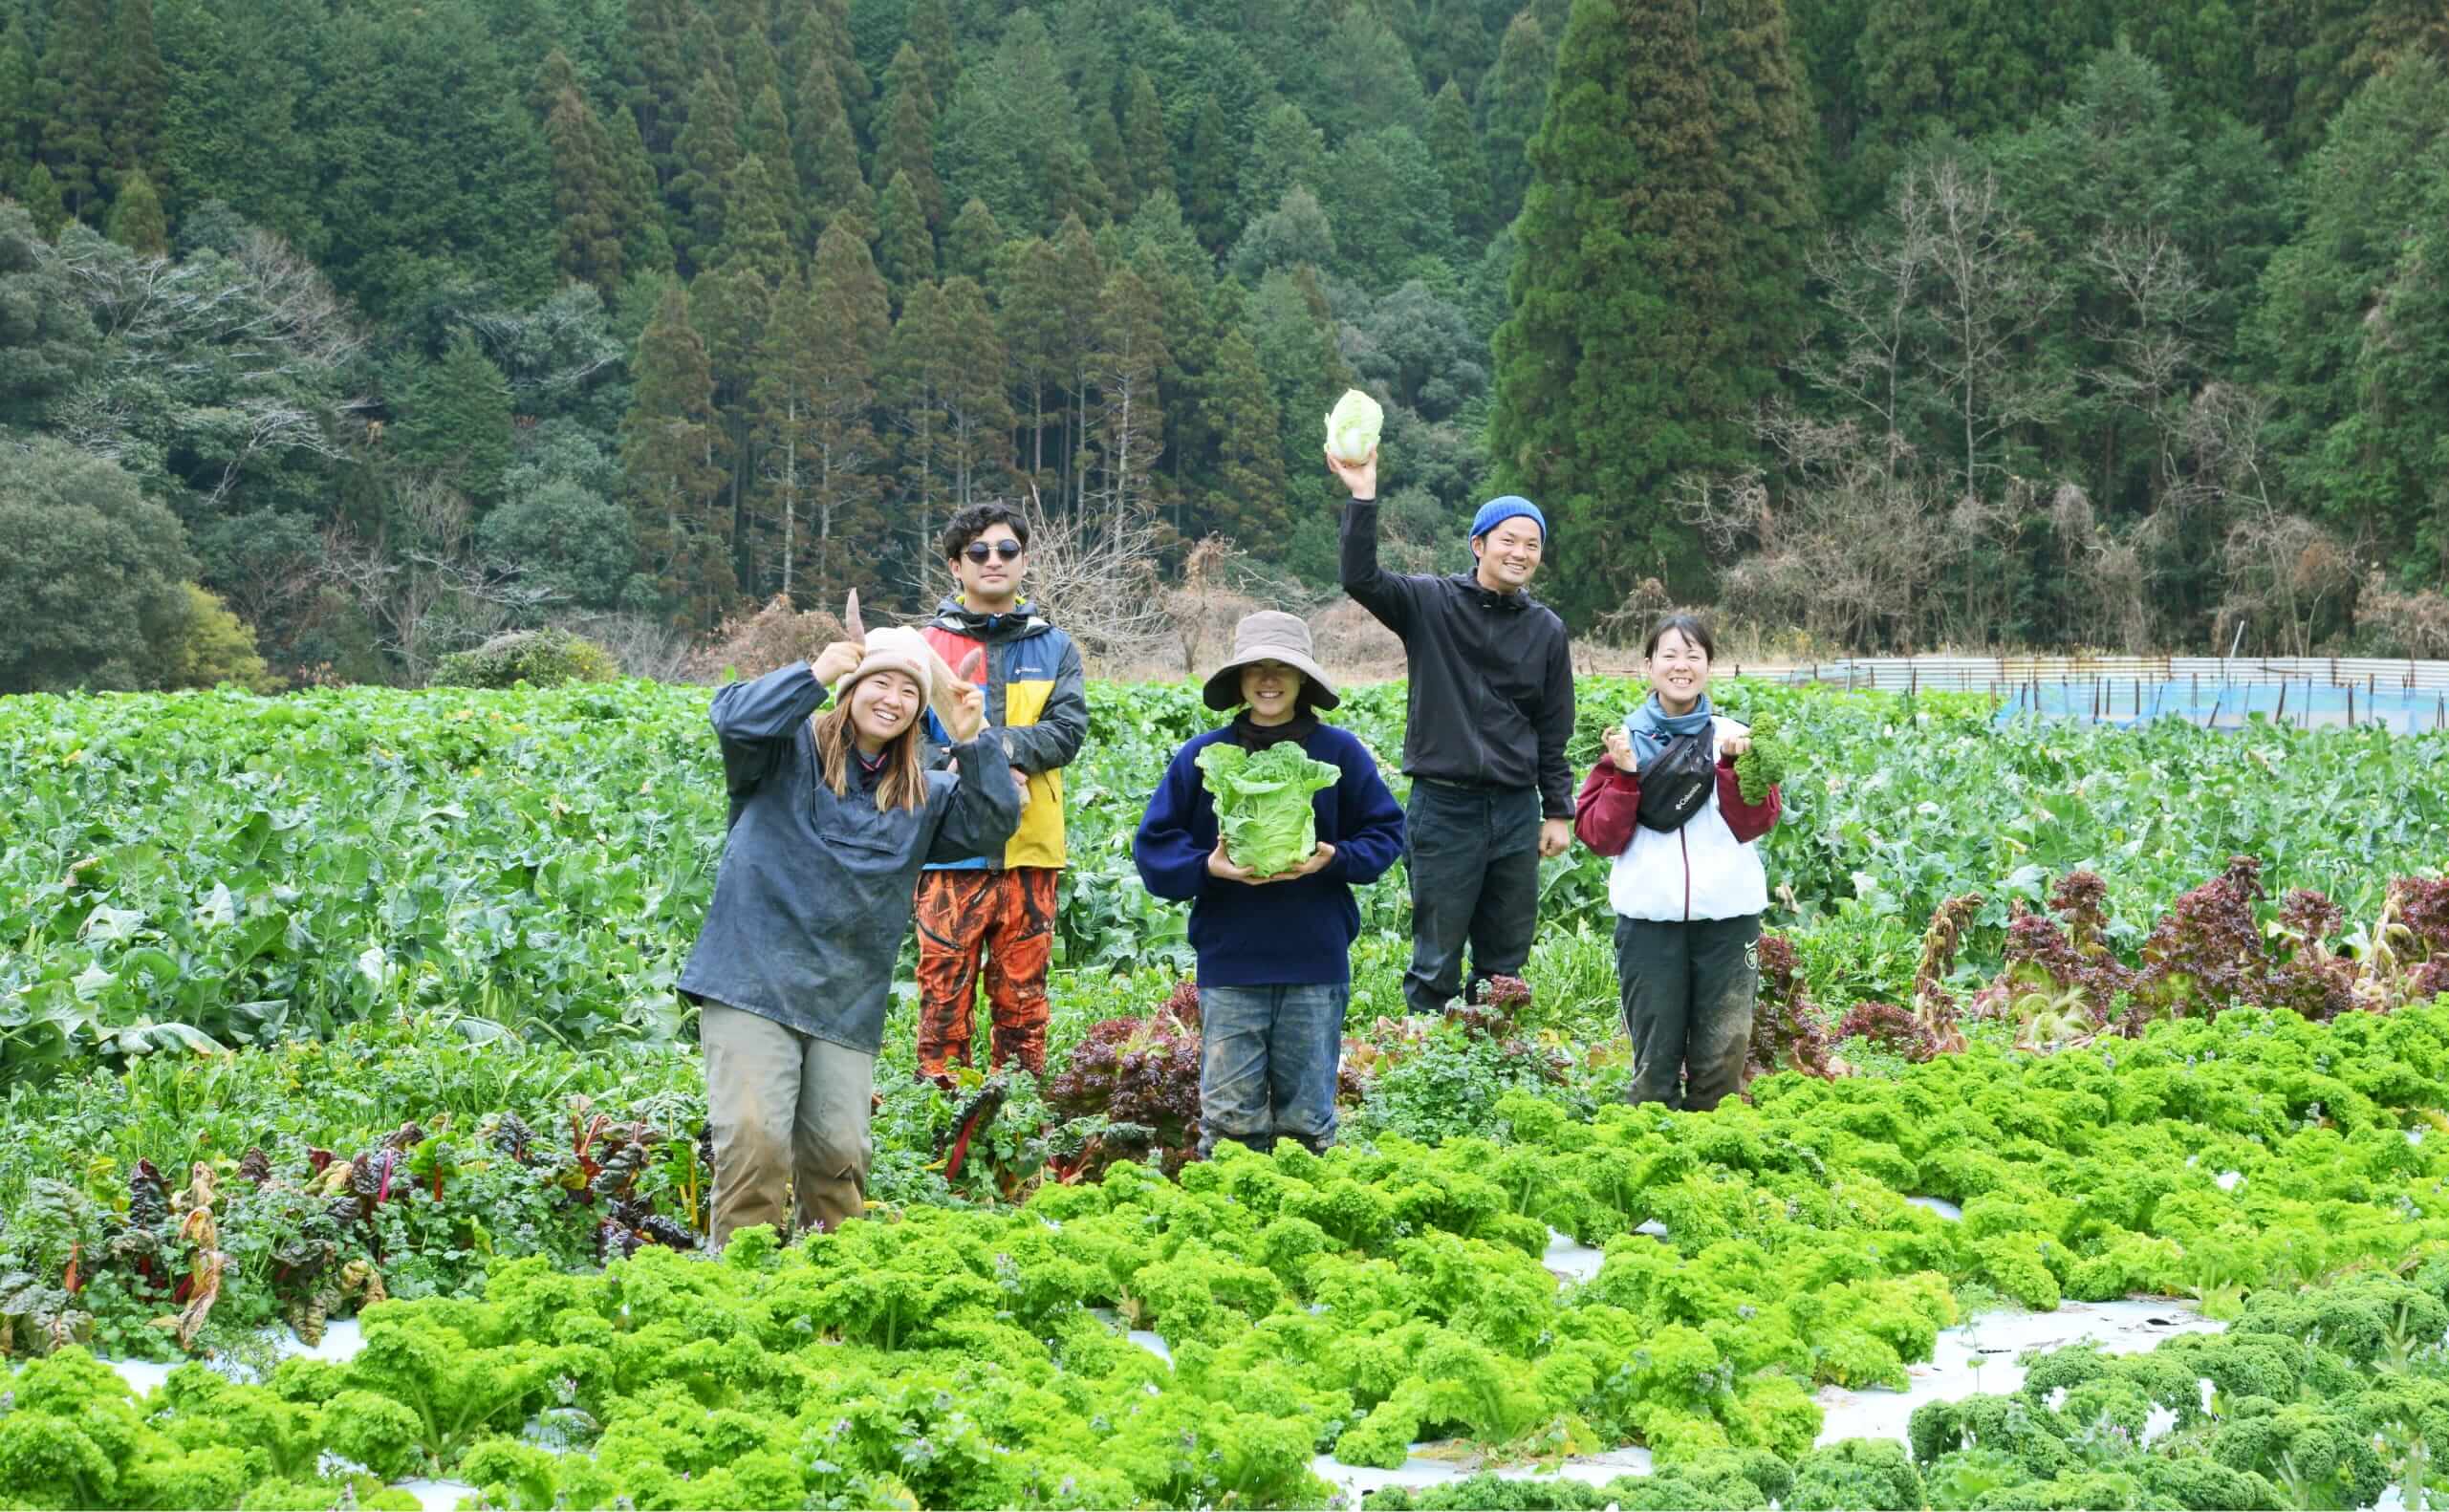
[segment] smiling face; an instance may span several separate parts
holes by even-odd
[[[1241,689],[1243,700],[1248,706],[1253,723],[1264,725],[1285,723],[1293,717],[1305,678],[1298,670],[1272,659],[1263,659],[1241,668]]]
[[[857,681],[851,694],[851,720],[860,750],[871,757],[897,736],[910,728],[923,706],[923,697],[918,682],[902,672],[880,672]]]
[[[986,613],[1003,613],[1013,607],[1017,600],[1027,554],[1010,525],[998,522],[988,526],[951,559],[952,571],[962,589],[964,602],[968,608]]]
[[[1471,544],[1479,559],[1477,577],[1482,586],[1499,593],[1518,592],[1528,585],[1540,564],[1544,539],[1537,523],[1526,516],[1516,516],[1504,521]]]
[[[1680,630],[1670,629],[1660,635],[1648,659],[1648,675],[1653,689],[1658,692],[1662,705],[1673,715],[1689,711],[1706,690],[1710,677],[1710,659],[1707,652]]]

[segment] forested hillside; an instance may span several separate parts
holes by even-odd
[[[1348,384],[1382,398],[1393,552],[1411,566],[1460,565],[1469,507],[1500,486],[1530,493],[1556,523],[1546,593],[1584,630],[1630,603],[1699,602],[1813,647],[1988,643],[2449,651],[2449,19],[2416,2],[2091,0],[0,0],[0,688],[424,678],[442,654],[512,624],[576,621],[648,664],[776,595],[830,606],[846,587],[915,611],[943,586],[924,542],[965,501],[1034,493],[1068,609],[1154,602],[1204,537],[1289,592],[1333,584],[1334,513],[1317,455],[1320,417]]]

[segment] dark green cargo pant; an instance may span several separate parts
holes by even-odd
[[[1757,997],[1759,916],[1730,919],[1660,922],[1618,918],[1615,933],[1623,1021],[1633,1043],[1636,1066],[1627,1099],[1634,1103],[1658,1103],[1679,1110],[1708,1111],[1740,1090]]]

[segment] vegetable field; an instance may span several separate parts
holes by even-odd
[[[1198,1014],[1181,913],[1139,889],[1128,838],[1165,759],[1210,720],[1188,688],[1093,686],[1091,744],[1066,783],[1072,829],[1049,1076],[936,1088],[909,1077],[910,1002],[898,999],[880,1073],[875,1221],[788,1247],[749,1238],[704,1258],[704,1088],[673,979],[708,898],[724,812],[703,690],[625,684],[565,690],[7,700],[0,711],[0,1350],[25,1357],[0,1417],[0,1500],[42,1506],[413,1505],[396,1482],[446,1476],[502,1507],[1324,1505],[1340,1467],[1400,1466],[1426,1440],[1516,1468],[1641,1444],[1658,1473],[1599,1490],[1546,1478],[1384,1493],[1372,1505],[1921,1507],[2427,1505],[2449,1417],[2449,742],[2373,731],[1998,724],[1986,702],[1731,685],[1727,712],[1774,718],[1788,766],[1751,1100],[1703,1116],[1627,1109],[1601,861],[1578,852],[1547,865],[1541,942],[1522,983],[1441,1023],[1401,1019],[1398,977],[1408,947],[1400,874],[1363,895],[1338,1149],[1193,1159]],[[2014,1390],[1920,1406],[1905,1440],[1829,1440],[1821,1392],[1903,1389],[1942,1330],[1985,1310],[2131,1297],[2169,1298],[2227,1327],[2126,1357],[2070,1349],[2033,1361]],[[1394,765],[1401,689],[1354,690],[1336,716]],[[1585,679],[1576,767],[1633,691]],[[92,1356],[191,1361],[141,1400]],[[275,1357],[356,1313],[365,1345],[348,1359]],[[961,1109],[983,1095],[999,1110],[975,1145],[946,1147]],[[1605,1250],[1590,1274],[1550,1268],[1571,1244]]]

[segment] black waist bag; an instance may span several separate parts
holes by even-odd
[[[1667,737],[1658,755],[1640,768],[1637,820],[1642,827],[1666,833],[1679,830],[1705,806],[1715,782],[1714,731]]]

